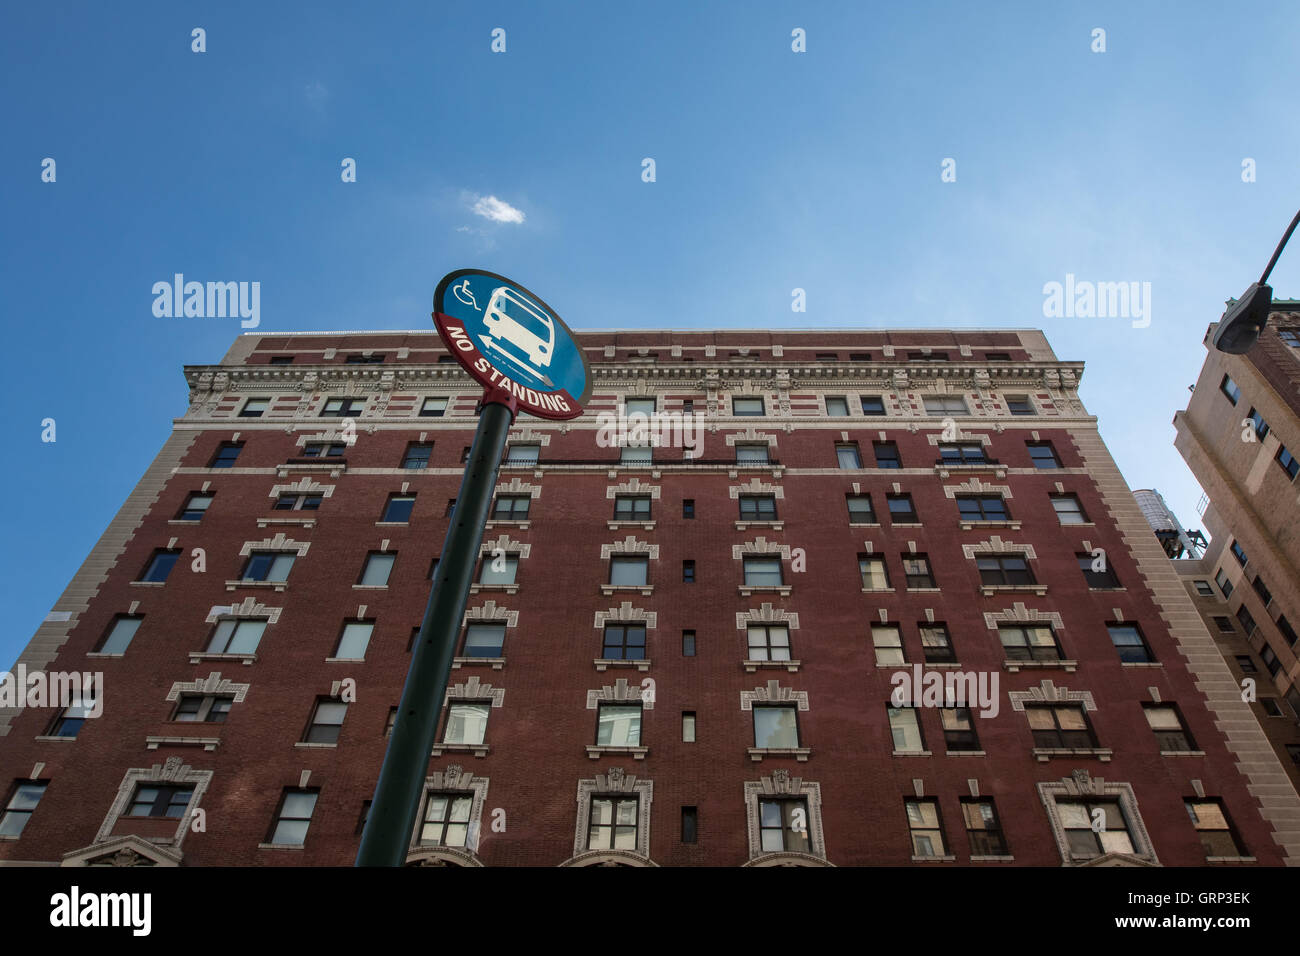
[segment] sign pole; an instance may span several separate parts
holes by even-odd
[[[465,608],[493,498],[497,474],[518,405],[511,394],[496,390],[488,392],[481,401],[479,421],[423,622],[419,632],[393,729],[361,840],[356,866],[402,866],[410,846]]]

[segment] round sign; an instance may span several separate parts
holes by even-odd
[[[522,286],[494,273],[463,268],[448,274],[438,284],[434,299],[434,320],[442,340],[469,374],[488,389],[502,389],[513,396],[521,409],[539,418],[568,419],[580,416],[591,392],[591,377],[586,357],[570,329],[545,302]]]

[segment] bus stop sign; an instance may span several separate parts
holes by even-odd
[[[586,357],[569,328],[545,302],[519,284],[494,273],[464,268],[447,274],[436,287],[433,318],[441,338],[468,373],[488,390],[501,390],[513,396],[521,410],[540,418],[561,420],[579,417],[591,393],[591,377]]]

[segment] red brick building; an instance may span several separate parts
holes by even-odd
[[[1059,361],[1038,331],[843,331],[581,332],[596,381],[588,413],[572,423],[516,422],[451,684],[410,854],[411,862],[496,865],[633,864],[1185,865],[1293,862],[1300,858],[1300,804],[1203,624],[1077,396],[1082,363]],[[245,334],[218,365],[186,367],[191,403],[158,456],[19,660],[29,670],[103,672],[95,706],[5,710],[0,727],[6,805],[0,818],[0,859],[9,864],[347,865],[352,861],[469,445],[478,391],[430,332]],[[894,675],[958,675],[983,692],[964,702],[917,697],[917,707],[890,707]],[[661,448],[609,447],[600,412],[669,415]],[[702,426],[700,454],[684,454],[680,424]]]

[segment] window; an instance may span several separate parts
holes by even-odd
[[[1185,799],[1185,804],[1188,814],[1205,850],[1207,858],[1224,857],[1240,857],[1248,855],[1246,850],[1230,821],[1221,800],[1217,799]]]
[[[1266,716],[1280,718],[1285,716],[1277,698],[1269,697],[1261,697],[1258,701],[1262,707]]]
[[[215,495],[207,493],[194,493],[189,496],[182,510],[178,515],[176,520],[197,522],[201,520],[206,513]]]
[[[256,650],[268,622],[264,619],[226,619],[218,622],[206,649],[206,653],[233,654],[253,654]]]
[[[775,521],[776,516],[775,495],[741,495],[739,498],[740,516],[742,520],[751,521]]]
[[[1002,555],[997,557],[977,558],[977,565],[982,584],[988,586],[1008,586],[1031,585],[1037,583],[1025,557],[1017,555]]]
[[[696,579],[695,574],[695,560],[684,560],[682,563],[682,579],[683,583],[694,583]]]
[[[272,356],[270,359],[269,364],[274,365],[286,365],[293,364],[294,360],[294,356],[290,355],[288,356]]]
[[[1081,704],[1044,705],[1026,703],[1025,711],[1036,748],[1059,749],[1081,748],[1085,749],[1096,748],[1098,743]]]
[[[640,704],[627,705],[623,704],[601,704],[599,708],[596,744],[602,746],[621,746],[634,747],[640,745],[640,735],[642,708]]]
[[[460,458],[460,463],[468,463],[470,453],[472,449],[471,446],[463,446]]]
[[[96,649],[96,653],[107,654],[121,654],[125,652],[136,632],[142,620],[142,616],[130,616],[120,615],[115,617],[106,635]]]
[[[969,410],[964,399],[960,396],[944,395],[946,396],[928,396],[923,399],[927,415],[937,416],[960,415],[964,416],[969,414]]]
[[[960,802],[965,826],[970,845],[972,856],[1007,856],[1009,852],[995,808],[994,800],[990,798],[963,797]]]
[[[653,460],[653,447],[648,445],[641,446],[621,446],[620,451],[620,463],[632,465],[650,464]]]
[[[978,443],[942,443],[938,446],[940,454],[940,464],[984,464],[988,463],[983,444]]]
[[[1164,703],[1143,703],[1143,708],[1147,721],[1153,732],[1162,751],[1173,752],[1183,752],[1192,751],[1196,748],[1176,706]]]
[[[1050,441],[1026,442],[1032,465],[1038,469],[1058,469],[1062,467],[1053,445]]]
[[[391,494],[388,499],[380,521],[388,523],[409,523],[415,501],[415,495]]]
[[[1294,328],[1277,329],[1278,338],[1286,345],[1293,348],[1300,348],[1300,329]]]
[[[644,623],[630,623],[617,625],[605,624],[601,658],[605,660],[646,660],[646,627]]]
[[[1253,636],[1255,630],[1257,625],[1253,617],[1244,604],[1238,608],[1235,616],[1245,631],[1248,637]]]
[[[484,556],[481,561],[479,579],[478,583],[482,585],[508,586],[515,584],[519,562],[519,554],[511,554],[498,551]]]
[[[888,666],[906,663],[900,628],[895,624],[872,624],[871,629],[875,658],[876,666]]]
[[[1076,525],[1089,523],[1088,519],[1077,496],[1073,494],[1055,494],[1051,496],[1052,505],[1056,512],[1061,525]]]
[[[692,743],[696,741],[696,716],[695,712],[682,712],[682,742]]]
[[[273,507],[274,510],[318,510],[323,500],[323,495],[280,495]]]
[[[1061,661],[1061,650],[1053,629],[1048,625],[1026,625],[1005,625],[999,627],[999,637],[1004,649],[1007,661]]]
[[[303,450],[303,457],[340,457],[344,455],[347,445],[342,442],[325,443],[321,442],[306,443]]]
[[[610,579],[610,584],[614,586],[646,586],[648,578],[648,557],[620,556],[613,556],[610,563],[611,572]]]
[[[1266,437],[1269,431],[1269,427],[1260,414],[1254,407],[1251,407],[1248,417],[1253,424],[1257,438],[1261,441]]]
[[[831,417],[847,417],[849,414],[848,404],[846,398],[842,396],[827,396],[825,399],[827,415]]]
[[[1006,399],[1008,410],[1012,416],[1033,416],[1035,412],[1032,402],[1028,396],[1024,395],[1017,396],[1007,396]]]
[[[765,414],[763,397],[733,397],[733,416],[761,416]]]
[[[1101,570],[1094,570],[1094,563],[1098,560],[1093,557],[1091,553],[1077,553],[1076,557],[1080,568],[1090,589],[1116,589],[1122,587],[1113,569],[1108,562],[1103,561]]]
[[[381,353],[370,353],[366,354],[348,354],[345,359],[345,364],[380,364],[384,362],[384,355]]]
[[[219,447],[209,465],[210,468],[232,468],[242,449],[244,442],[224,442]]]
[[[782,561],[779,557],[772,558],[766,557],[747,557],[743,559],[744,583],[748,586],[779,586],[783,584]]]
[[[500,495],[495,499],[492,516],[492,520],[500,520],[519,521],[528,519],[531,500],[531,495]]]
[[[697,807],[684,805],[681,809],[681,844],[693,844],[697,843],[698,817]]]
[[[750,624],[747,631],[748,653],[747,661],[791,661],[791,647],[788,627],[784,624],[776,625],[760,625]]]
[[[491,705],[491,702],[470,702],[468,703],[451,703],[449,707],[443,742],[448,744],[479,745],[483,744],[485,737],[485,731]]]
[[[96,705],[96,693],[93,684],[74,693],[69,705],[58,712],[51,725],[48,735],[54,737],[75,738],[87,719],[91,718]]]
[[[432,443],[410,442],[407,447],[402,464],[403,469],[416,470],[423,470],[428,468],[433,445]]]
[[[1270,675],[1276,677],[1280,668],[1281,664],[1280,660],[1271,647],[1266,644],[1261,647],[1259,652],[1260,658],[1264,664]]]
[[[891,587],[884,557],[868,555],[860,555],[858,560],[862,583],[862,587],[867,590],[887,590]]]
[[[649,495],[643,496],[617,496],[615,501],[614,520],[630,520],[649,521],[651,514],[651,499]]]
[[[821,362],[836,362],[839,358],[838,353],[817,352],[819,353],[815,353],[815,360]]]
[[[254,551],[250,555],[242,576],[242,580],[280,583],[285,582],[296,558],[295,554],[284,552]]]
[[[1230,376],[1225,374],[1221,382],[1220,387],[1221,392],[1228,398],[1232,405],[1236,405],[1240,397],[1240,388]]]
[[[151,559],[138,580],[142,582],[164,583],[182,552],[178,550],[155,549]]]
[[[735,447],[737,463],[758,464],[765,464],[770,462],[769,448],[767,444],[738,444]]]
[[[1124,815],[1117,799],[1073,799],[1057,798],[1056,805],[1071,860],[1084,860],[1111,853],[1134,854],[1134,847]],[[1102,811],[1098,818],[1103,821],[1100,829],[1094,829],[1093,819],[1097,809]]]
[[[387,586],[390,575],[395,562],[396,554],[392,553],[371,552],[367,556],[358,585],[381,587]]]
[[[695,503],[694,499],[683,499],[683,511],[682,515],[683,519],[693,519],[695,516]]]
[[[1240,542],[1234,539],[1230,546],[1230,550],[1236,558],[1240,565],[1244,567],[1249,562],[1245,551],[1241,546]]]
[[[1261,576],[1257,574],[1252,583],[1252,587],[1260,598],[1266,609],[1272,600],[1271,592],[1263,581]]]
[[[318,791],[285,788],[269,839],[270,844],[279,845],[300,846],[304,844],[318,796]]]
[[[962,521],[1009,521],[1010,517],[1004,500],[1001,495],[960,495],[955,498],[959,509],[959,515]]]
[[[635,796],[601,797],[593,796],[591,802],[587,848],[591,850],[606,849],[620,849],[635,850],[637,843],[639,799]]]
[[[947,855],[944,841],[937,800],[932,798],[923,799],[906,799],[905,803],[912,845],[913,855],[917,857],[941,857]]]
[[[894,750],[898,752],[915,753],[924,752],[925,748],[917,713],[915,707],[896,707],[890,706],[887,708]]]
[[[850,522],[856,524],[876,524],[877,520],[872,505],[870,494],[847,494],[846,500]]]
[[[1235,660],[1243,673],[1256,673],[1257,669],[1253,660],[1249,655],[1235,655]],[[1229,630],[1232,629],[1229,621]]]
[[[907,589],[933,589],[937,587],[926,554],[904,553],[902,557]]]
[[[503,654],[503,646],[507,623],[476,623],[467,625],[462,650],[462,657],[500,659]]]
[[[359,398],[328,398],[325,403],[320,413],[321,417],[360,417],[366,400]]]
[[[247,417],[252,418],[261,417],[266,411],[269,405],[269,399],[265,398],[249,398],[245,403],[238,414],[238,417]]]
[[[1288,475],[1290,479],[1294,479],[1300,471],[1300,463],[1285,446],[1281,446],[1275,459]]]
[[[467,793],[431,793],[427,796],[421,828],[420,841],[421,845],[438,846],[465,847],[468,841],[469,825],[474,795]]]
[[[656,398],[626,398],[624,401],[624,413],[626,417],[635,414],[650,416],[656,411]]]
[[[946,751],[951,753],[976,751],[980,749],[971,711],[969,707],[962,706],[958,707],[944,707],[939,709],[944,735]]]
[[[419,412],[419,416],[424,417],[444,417],[448,404],[448,398],[444,397],[426,397],[423,401]]]
[[[1194,580],[1194,586],[1196,591],[1199,596],[1214,596],[1214,592],[1209,582],[1205,580]]]
[[[48,785],[48,781],[17,780],[14,785],[11,795],[0,818],[0,836],[13,837],[20,836],[43,796]]]
[[[345,623],[335,652],[333,656],[338,659],[348,659],[359,660],[364,658],[374,627],[374,621],[352,621]]]
[[[1280,632],[1291,647],[1295,647],[1299,638],[1296,632],[1290,624],[1284,614],[1277,619],[1276,624]]]
[[[507,450],[505,461],[508,464],[537,464],[540,456],[540,444],[511,444]]]
[[[803,798],[783,799],[758,799],[760,845],[762,852],[810,852],[810,843],[808,829],[809,814],[807,800]]]
[[[144,783],[137,785],[125,816],[131,817],[149,817],[182,818],[194,792],[194,786],[150,784]]]
[[[684,399],[682,408],[683,414],[694,414],[694,403],[693,399]]]
[[[696,655],[696,635],[694,631],[682,631],[682,656],[687,657],[692,657]]]
[[[906,493],[890,494],[886,496],[892,524],[900,524],[919,523],[919,519],[910,494]]]
[[[437,364],[456,364],[457,360],[455,356],[448,354],[440,354],[437,358]]]
[[[318,698],[309,725],[302,742],[312,743],[336,744],[338,740],[347,710],[348,704],[328,698]]]
[[[753,710],[755,740],[754,747],[760,749],[794,749],[800,747],[795,706],[764,706],[754,705]]]
[[[835,447],[838,465],[839,469],[857,469],[862,467],[859,449],[857,443],[838,443]]]
[[[883,396],[877,395],[861,395],[860,401],[863,414],[867,416],[886,416],[886,411],[883,401]]]
[[[1215,574],[1215,582],[1222,592],[1225,598],[1229,598],[1234,590],[1234,586],[1228,578],[1225,569],[1221,569]]]
[[[926,663],[956,663],[956,657],[946,625],[942,623],[921,623],[919,629],[924,659]]]
[[[873,448],[877,468],[886,469],[902,469],[901,461],[896,443],[891,441],[884,442],[873,442]]]
[[[232,696],[182,694],[170,720],[181,722],[225,722],[234,701]]]
[[[986,352],[984,356],[985,361],[1011,361],[1010,353],[1000,352]]]

